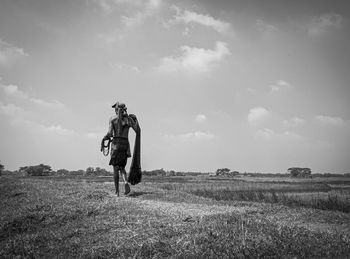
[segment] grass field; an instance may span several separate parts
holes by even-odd
[[[128,196],[114,197],[113,192],[114,188],[111,177],[14,177],[9,175],[0,177],[0,258],[246,258],[350,258],[350,194],[349,190],[350,178],[325,179],[251,178],[184,177],[144,177],[143,182],[132,188],[132,193]]]

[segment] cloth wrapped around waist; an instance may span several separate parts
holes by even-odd
[[[111,148],[111,156],[109,165],[118,166],[123,168],[126,166],[127,162],[127,158],[131,156],[130,153],[130,147],[129,142],[127,138],[123,138],[117,137],[119,138],[113,138]]]
[[[114,153],[116,150],[123,151],[121,150],[126,150],[127,157],[131,157],[130,146],[128,139],[123,137],[113,137],[111,144],[111,156],[113,155],[113,151]]]

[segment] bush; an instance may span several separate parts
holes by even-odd
[[[306,168],[292,167],[293,168],[289,168],[288,170],[290,173],[292,177],[297,177],[310,178],[311,176],[311,170],[310,168]]]
[[[0,164],[0,176],[1,176],[4,169],[5,168],[4,165]]]
[[[29,166],[21,167],[19,171],[21,172],[25,172],[27,175],[32,176],[46,176],[51,174],[52,172],[52,170],[50,166],[48,165],[41,164],[39,165],[33,166]]]

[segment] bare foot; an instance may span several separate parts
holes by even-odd
[[[125,195],[129,194],[131,190],[130,191],[130,187],[128,183],[126,183],[125,186]]]

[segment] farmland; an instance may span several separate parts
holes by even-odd
[[[112,177],[73,177],[61,176],[29,177],[5,175],[0,178],[1,209],[0,214],[0,258],[20,257],[25,258],[159,258],[169,257],[174,258],[246,258],[267,257],[300,258],[347,258],[350,252],[350,179],[345,177],[301,179],[270,177],[239,177],[233,178],[201,176],[145,177],[141,183],[132,187],[132,192],[129,196],[114,197]]]

